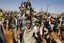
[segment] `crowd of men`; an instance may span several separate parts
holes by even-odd
[[[39,13],[35,15],[34,12],[35,12],[34,9],[33,9],[31,4],[29,0],[26,2],[27,1],[22,2],[20,8],[19,6],[20,12],[16,13],[18,12],[15,13],[11,11],[12,12],[3,12],[1,8],[0,11],[0,43],[64,43],[64,18],[62,16],[56,17],[52,16],[48,17],[47,13],[46,15]]]

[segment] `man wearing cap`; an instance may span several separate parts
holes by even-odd
[[[26,27],[23,29],[25,29],[23,34],[22,43],[36,43],[36,41],[33,36],[33,29],[31,29],[31,22],[32,21],[28,20],[26,22]]]

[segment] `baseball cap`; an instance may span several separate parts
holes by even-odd
[[[32,21],[28,20],[27,19],[26,24],[31,24],[31,22]]]

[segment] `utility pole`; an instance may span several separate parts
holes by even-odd
[[[49,5],[47,5],[47,11],[46,12],[48,16],[48,11]]]

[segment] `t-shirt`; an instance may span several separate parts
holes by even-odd
[[[31,29],[28,31],[25,27],[25,30],[23,36],[22,43],[36,43],[36,41],[34,37],[33,36],[33,30]]]
[[[37,33],[38,33],[38,29],[39,27],[35,26],[34,29],[36,32]],[[42,34],[42,28],[40,26],[40,33],[42,36],[43,32]],[[36,37],[39,37],[37,36],[39,35],[35,34]]]

